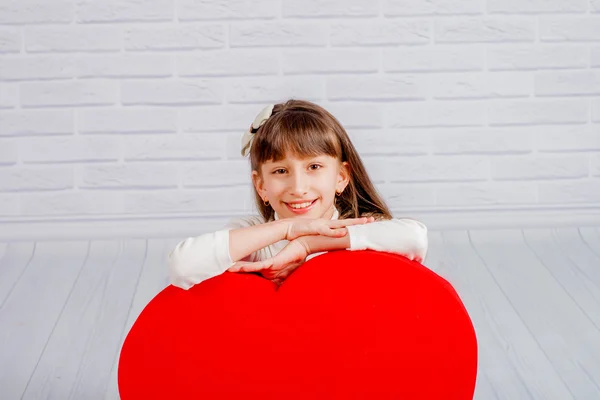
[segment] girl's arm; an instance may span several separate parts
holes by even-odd
[[[285,239],[289,225],[287,220],[277,220],[262,224],[229,230],[228,248],[228,252],[230,256],[230,264],[239,260],[258,250],[277,242]],[[232,265],[226,266],[228,268]]]
[[[286,239],[310,235],[320,235],[337,237],[345,227],[355,224],[365,224],[371,221],[367,218],[359,218],[339,220],[329,220],[283,219],[264,223],[260,217],[250,217],[246,219],[238,219],[230,223],[222,230],[195,237],[191,237],[179,243],[169,256],[168,260],[170,281],[175,286],[186,289],[205,280],[221,274],[240,260],[254,262],[260,257],[260,250],[272,244]]]
[[[222,273],[232,266],[234,262],[250,255],[256,251],[284,239],[288,228],[286,220],[279,220],[231,229],[231,226],[226,229],[189,238],[179,243],[169,255],[168,260],[168,268],[170,281],[173,285],[187,290],[194,285],[218,275]],[[243,223],[257,223],[251,221],[247,221]]]
[[[348,226],[348,235],[340,238],[333,238],[317,236],[306,236],[301,238],[311,253],[334,250],[348,249],[353,251],[369,249],[399,254],[420,263],[424,263],[428,248],[427,227],[418,220],[406,219],[394,219],[374,222],[369,224]]]

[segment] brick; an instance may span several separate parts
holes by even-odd
[[[228,20],[239,19],[250,20],[264,18],[275,18],[279,12],[279,1],[275,0],[256,0],[251,2],[238,0],[223,2],[220,0],[178,0],[177,16],[180,21],[201,20]]]
[[[123,82],[121,85],[121,91],[122,103],[126,105],[168,105],[221,104],[223,100],[224,94],[223,83],[216,81],[184,80],[179,80],[175,81],[137,81]]]
[[[496,157],[491,159],[491,167],[492,179],[499,180],[529,180],[552,179],[579,178],[588,176],[588,160],[578,155],[527,155],[525,156],[508,156]]]
[[[592,100],[592,121],[596,122],[600,122],[600,99],[594,99],[596,100]]]
[[[411,19],[409,20],[388,20],[373,22],[354,21],[350,22],[335,22],[331,24],[331,44],[334,46],[388,45],[399,44],[428,44],[431,37],[429,21],[422,19]]]
[[[282,53],[282,66],[284,74],[337,73],[359,73],[376,72],[379,67],[379,51],[371,49],[332,49],[302,50],[284,50]]]
[[[4,83],[0,82],[0,109],[4,109],[15,108],[19,103],[19,89],[17,84],[13,83]]]
[[[490,125],[546,124],[561,123],[585,123],[588,119],[588,106],[586,101],[582,99],[562,100],[528,100],[524,101],[496,101],[488,103],[488,116]]]
[[[146,108],[119,108],[117,109],[108,109],[78,110],[78,128],[80,133],[113,133],[117,134],[130,133],[173,133],[177,131],[177,111],[170,109]]]
[[[123,152],[125,161],[135,160],[138,161],[161,160],[201,160],[220,159],[225,153],[225,141],[223,135],[219,134],[183,134],[179,135],[140,135],[123,137]]]
[[[596,205],[600,202],[600,179],[587,179],[583,180],[558,182],[541,182],[538,184],[539,196],[539,204],[566,204],[572,206],[579,203],[588,203]]]
[[[454,42],[532,42],[535,38],[535,19],[528,17],[488,17],[484,18],[478,17],[463,18],[457,17],[450,19],[439,19],[435,21],[435,42],[443,43]]]
[[[0,67],[0,79],[6,81],[36,80],[49,79],[72,79],[76,74],[77,68],[75,56],[69,55],[32,55],[22,56],[9,56],[3,57]]]
[[[73,111],[69,110],[15,110],[13,111],[3,111],[0,115],[0,136],[23,136],[53,134],[72,134],[74,131],[74,122]]]
[[[16,29],[0,29],[0,53],[16,53],[20,52],[22,40],[20,32]]]
[[[515,127],[513,128],[450,128],[430,130],[433,154],[470,154],[474,155],[491,154],[531,153],[533,149],[533,142],[535,133],[534,129]]]
[[[198,25],[190,23],[188,24],[180,24],[176,26],[152,26],[151,28],[143,27],[127,27],[124,31],[124,48],[129,51],[162,50],[177,50],[210,49],[223,48],[225,45],[225,27],[221,24],[216,24]]]
[[[191,109],[181,109],[179,112],[179,119],[181,128],[183,132],[204,132],[227,131],[234,131],[239,132],[240,138],[243,133],[250,125],[261,110],[265,105],[258,106],[256,105],[236,105],[234,106],[204,106]]]
[[[20,214],[20,206],[19,195],[13,193],[11,194],[0,194],[0,216],[16,216]]]
[[[546,71],[536,73],[535,80],[535,96],[542,96],[582,95],[600,95],[600,70],[584,70],[582,71]]]
[[[233,76],[237,75],[241,76],[254,75],[275,75],[279,73],[279,55],[270,50],[255,50],[239,49],[237,50],[208,52],[191,55],[182,55],[177,58],[177,71],[180,76]]]
[[[218,187],[248,185],[251,181],[251,175],[250,166],[247,160],[233,161],[207,161],[203,162],[187,163],[182,166],[182,183],[184,188],[199,187]]]
[[[370,179],[373,183],[377,185],[385,183],[386,179],[388,176],[387,170],[389,166],[384,158],[378,157],[362,157],[363,164]]]
[[[35,166],[19,166],[18,168],[14,167],[8,168],[0,168],[0,192],[33,191],[56,190],[65,190],[73,187],[73,168],[64,166],[45,166],[41,167]]]
[[[426,47],[418,48],[401,48],[383,49],[383,68],[385,72],[420,72],[443,71],[463,71],[482,70],[484,65],[484,54],[483,47],[476,45],[449,45],[447,46]]]
[[[227,80],[226,97],[228,103],[274,103],[281,102],[290,98],[300,98],[312,101],[317,101],[323,99],[325,94],[325,80],[321,77],[271,77],[267,78],[259,77],[249,78],[233,78]]]
[[[436,205],[449,207],[456,206],[492,206],[526,204],[537,204],[537,187],[529,183],[519,182],[481,182],[479,183],[463,183],[441,184],[436,186]]]
[[[539,38],[543,41],[596,41],[600,40],[600,16],[561,16],[559,17],[548,17],[540,18],[539,23]]]
[[[121,30],[114,27],[106,26],[85,26],[72,25],[61,27],[45,27],[25,28],[24,35],[25,48],[27,52],[68,52],[119,51],[122,46],[122,34]]]
[[[549,69],[574,68],[585,68],[588,64],[588,50],[585,46],[573,45],[553,45],[544,44],[540,45],[500,45],[487,48],[487,62],[489,70],[526,70]]]
[[[360,0],[334,1],[336,0],[306,0],[302,1],[292,0],[282,0],[282,11],[284,17],[373,17],[379,14],[378,7],[371,3]]]
[[[598,46],[593,46],[591,49],[591,66],[594,67],[600,67],[600,45]]]
[[[252,22],[247,23],[232,23],[230,26],[229,41],[230,47],[264,47],[283,46],[287,47],[300,46],[326,46],[328,41],[328,35],[329,27],[323,23],[291,22],[266,22],[259,24]]]
[[[431,139],[429,134],[421,129],[353,129],[348,133],[355,148],[361,156],[396,155],[425,155],[429,153],[431,143]]]
[[[117,161],[120,156],[120,141],[116,138],[109,138],[101,136],[94,137],[72,136],[65,137],[25,138],[20,140],[20,157],[23,162],[28,163],[60,163],[83,162],[112,161]]]
[[[592,156],[591,154],[590,165],[590,172],[591,176],[595,176],[596,177],[600,176],[600,154],[593,154]]]
[[[107,105],[116,104],[118,97],[118,83],[113,81],[67,81],[63,82],[46,82],[24,83],[21,86],[21,99],[23,106],[31,107],[40,106],[80,106]]]
[[[536,148],[541,152],[562,152],[585,151],[600,151],[600,125],[577,125],[573,126],[567,125],[559,126],[548,126],[541,130],[537,130],[536,141]]]
[[[90,191],[82,190],[71,190],[67,191],[42,193],[29,193],[21,196],[21,212],[23,216],[55,216],[62,215],[66,216],[89,215],[123,214],[123,199],[124,193],[119,191],[108,191],[94,190]]]
[[[77,76],[81,78],[123,78],[154,77],[159,78],[172,76],[172,63],[170,57],[166,55],[124,54],[122,55],[83,55],[77,59]]]
[[[124,209],[126,213],[138,214],[159,213],[181,213],[185,212],[190,213],[222,212],[228,215],[233,212],[240,211],[249,211],[252,204],[249,187],[231,187],[229,188],[208,188],[189,190],[156,190],[141,192],[130,192],[124,194]]]
[[[587,11],[587,0],[530,0],[526,1],[518,0],[488,0],[487,4],[488,12],[493,13],[519,13],[517,14],[528,13],[536,14],[543,13],[562,13],[585,12]]]
[[[225,138],[226,144],[226,159],[234,160],[245,159],[241,154],[241,138],[242,134],[237,132],[235,133],[223,134]]]
[[[174,0],[105,0],[101,1],[87,0],[78,0],[75,14],[77,22],[112,22],[135,21],[172,21],[174,14]]]
[[[416,0],[387,0],[384,4],[384,16],[425,15],[451,15],[474,14],[482,14],[485,9],[485,2],[482,0],[432,0],[428,1]]]
[[[326,109],[340,122],[345,129],[353,129],[358,128],[362,129],[367,128],[379,128],[383,126],[383,118],[381,106],[375,103],[370,103],[336,103],[320,104]]]
[[[437,182],[460,181],[477,181],[489,179],[489,161],[486,157],[470,156],[463,156],[416,157],[390,160],[387,164],[387,179],[391,182]]]
[[[54,0],[50,2],[46,0],[4,0],[0,9],[0,24],[22,24],[45,23],[68,23],[72,21],[74,13],[73,5],[71,0]]]
[[[390,184],[383,185],[380,191],[390,209],[404,209],[407,207],[418,207],[431,206],[435,205],[435,189],[428,184]],[[396,218],[403,218],[400,216]]]
[[[18,150],[17,144],[14,140],[4,139],[0,139],[0,166],[13,165],[17,163],[17,148]]]
[[[591,0],[590,3],[591,11],[596,13],[600,12],[600,0]]]
[[[327,78],[327,97],[331,100],[424,100],[428,94],[428,80],[426,76],[420,75],[386,75],[372,76],[344,77],[345,76]]]
[[[77,182],[79,188],[124,188],[147,189],[170,188],[177,187],[179,181],[178,166],[174,164],[160,163],[139,162],[139,163],[96,165],[82,165],[78,170],[78,177]]]
[[[529,97],[533,92],[533,74],[528,72],[490,72],[488,73],[458,73],[437,75],[432,77],[431,90],[433,97],[437,99],[483,98],[506,97]]]
[[[485,111],[484,104],[480,102],[443,102],[421,103],[410,103],[392,104],[385,106],[384,111],[386,126],[390,128],[415,127],[454,126],[479,126],[484,124],[485,120]]]

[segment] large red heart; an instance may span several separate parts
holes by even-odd
[[[316,257],[302,265],[279,287],[259,275],[228,272],[203,282],[187,291],[170,286],[157,295],[142,312],[126,338],[121,352],[118,375],[120,395],[123,400],[144,399],[404,399],[473,399],[477,366],[477,348],[475,332],[465,308],[451,285],[426,267],[397,255],[371,251],[335,251]]]

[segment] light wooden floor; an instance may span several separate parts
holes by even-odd
[[[480,400],[571,399],[600,399],[600,228],[582,228],[430,232],[430,248],[426,264],[453,284],[463,300],[473,320],[478,335],[480,366],[475,398]],[[116,370],[119,350],[126,334],[145,305],[167,285],[166,256],[180,239],[153,239],[149,240],[13,243],[0,243],[0,399],[117,399]]]

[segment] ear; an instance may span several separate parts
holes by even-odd
[[[341,163],[336,184],[336,190],[338,191],[342,191],[346,188],[349,183],[351,171],[350,172],[350,167],[349,163],[345,161]]]
[[[264,199],[266,195],[266,192],[264,188],[264,182],[260,175],[258,171],[252,171],[252,181],[255,188],[258,194]]]

